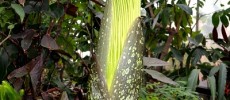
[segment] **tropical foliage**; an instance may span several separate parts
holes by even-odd
[[[230,63],[229,52],[229,38],[226,29],[229,25],[230,13],[229,15],[230,8],[220,10],[212,13],[213,30],[210,39],[214,41],[220,47],[208,49],[206,45],[206,38],[201,34],[199,29],[194,29],[193,26],[199,26],[198,22],[200,18],[199,9],[205,5],[204,0],[198,0],[197,5],[191,5],[191,0],[157,0],[107,0],[107,3],[102,0],[0,0],[0,81],[3,83],[0,86],[0,99],[45,99],[43,100],[53,99],[71,100],[78,99],[82,100],[91,98],[92,99],[105,98],[109,99],[124,98],[138,98],[143,100],[164,98],[165,99],[171,97],[177,99],[183,99],[187,98],[198,99],[199,91],[195,92],[199,82],[206,79],[211,93],[211,98],[221,100],[225,97],[229,100],[229,78],[228,72]],[[161,67],[162,66],[152,67],[142,66],[142,56],[154,57],[166,61],[170,64],[169,70]],[[194,9],[197,13],[196,23],[193,20]],[[202,57],[207,57],[209,62],[201,62]],[[223,61],[218,65],[212,65],[219,61]],[[13,93],[15,97],[8,97]],[[222,33],[223,39],[218,36]],[[218,29],[222,30],[219,33]]]

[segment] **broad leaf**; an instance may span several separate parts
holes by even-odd
[[[1,48],[0,49],[0,80],[1,82],[4,78],[5,80],[5,77],[7,73],[7,69],[10,64],[10,59],[5,49]]]
[[[51,50],[58,50],[59,48],[59,47],[54,39],[48,35],[44,35],[41,41],[41,44],[42,46],[47,48]]]
[[[50,5],[51,12],[51,16],[54,18],[59,18],[64,15],[64,7],[61,5],[57,3],[52,3],[54,4]]]
[[[224,97],[225,93],[225,89],[227,74],[227,65],[226,65],[223,63],[222,62],[219,66],[220,68],[218,78],[218,100],[224,100],[224,99],[225,95]]]
[[[25,36],[21,42],[21,47],[22,47],[24,51],[28,49],[30,46],[32,42],[32,40],[35,34],[36,34],[34,30],[33,29],[29,29],[24,32],[25,34]]]
[[[175,48],[176,47],[171,47],[171,51],[172,51],[174,57],[180,61],[184,60],[183,59],[183,56],[180,51]]]
[[[198,46],[199,44],[196,40],[190,37],[188,37],[188,39],[190,43],[195,45]]]
[[[36,32],[32,29],[29,29],[25,30],[24,34],[23,32],[24,36],[22,34],[23,40],[21,42],[21,46],[25,52],[28,48],[29,49],[30,46],[32,42],[33,38],[36,34]]]
[[[195,36],[195,39],[198,44],[199,44],[203,41],[204,37],[203,34],[199,34]]]
[[[195,91],[197,86],[199,73],[201,71],[198,69],[193,69],[189,76],[188,80],[187,89],[188,90]]]
[[[207,55],[207,51],[202,47],[197,47],[193,53],[193,58],[191,63],[192,65],[196,65],[200,60],[203,55]]]
[[[176,5],[186,12],[188,14],[192,15],[192,9],[188,6],[184,4],[176,4]]]
[[[220,14],[217,12],[215,12],[212,16],[212,22],[214,26],[214,27],[218,27],[219,23],[219,18]]]
[[[75,5],[68,3],[68,5],[65,5],[65,10],[66,8],[65,13],[74,17],[77,17],[77,7]]]
[[[19,16],[21,21],[22,22],[23,22],[25,15],[25,13],[21,5],[17,4],[11,4],[11,6]]]
[[[143,65],[146,66],[165,66],[170,65],[168,63],[162,60],[155,58],[147,57],[143,57]]]
[[[211,94],[212,100],[215,100],[216,96],[216,81],[214,76],[209,76],[207,77],[208,81],[208,85],[211,92]]]
[[[42,2],[41,9],[42,11],[46,11],[49,10],[49,0],[43,0]]]
[[[41,77],[43,66],[43,57],[41,56],[39,57],[37,57],[37,61],[32,70],[31,70],[29,74],[30,76],[31,81],[33,88],[34,93],[37,93],[37,89],[39,81]]]
[[[152,78],[162,82],[174,85],[177,85],[177,83],[163,74],[159,72],[154,70],[144,69],[143,69],[145,72],[152,76]]]
[[[7,78],[10,79],[14,77],[18,78],[23,76],[27,74],[28,74],[28,71],[29,73],[27,66],[29,66],[27,65],[32,63],[30,63],[29,62],[26,66],[21,67],[17,69],[16,69],[9,74]]]
[[[221,21],[225,27],[228,27],[229,23],[229,22],[226,15],[223,15],[220,17]]]
[[[22,67],[21,67],[17,69],[16,69],[10,73],[7,77],[8,79],[15,78],[13,77],[18,78],[19,78],[27,74],[30,74],[28,73],[32,70],[30,69],[33,69],[36,64],[37,63],[39,59],[38,58],[40,57],[37,57],[33,59],[28,63]]]

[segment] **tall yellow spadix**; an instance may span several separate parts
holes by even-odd
[[[93,93],[92,93],[94,97],[98,97],[98,99],[105,98],[115,100],[130,100],[137,99],[138,95],[139,87],[140,87],[139,83],[141,83],[141,73],[142,57],[143,41],[144,41],[142,32],[140,14],[141,0],[109,0],[106,5],[104,15],[102,20],[99,38],[97,53],[98,66],[96,71],[97,75],[94,76],[92,84],[93,84],[91,88]],[[100,91],[95,92],[98,88]]]
[[[108,90],[110,90],[112,85],[113,80],[115,75],[116,70],[117,72],[117,67],[119,67],[118,62],[119,64],[119,59],[121,58],[121,54],[123,50],[126,39],[127,41],[129,29],[133,26],[132,25],[137,18],[140,17],[140,0],[111,0],[112,5],[111,12],[107,12],[110,13],[112,13],[110,19],[107,20],[111,21],[110,30],[111,28],[111,30],[109,38],[110,41],[109,44],[108,56],[106,64],[106,77]]]

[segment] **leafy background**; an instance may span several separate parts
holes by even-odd
[[[89,92],[87,88],[92,66],[95,62],[92,57],[96,49],[100,26],[100,21],[103,15],[103,9],[105,2],[97,0],[8,0],[6,1],[2,0],[0,2],[0,81],[6,80],[18,91],[21,89],[25,90],[23,98],[28,100],[37,98],[48,99],[79,99],[81,100],[86,99]],[[145,38],[145,48],[144,55],[161,59],[170,62],[170,67],[167,71],[161,67],[151,68],[144,69],[149,71],[150,76],[146,74],[146,77],[143,88],[148,92],[153,93],[152,97],[160,96],[162,92],[154,94],[151,90],[156,91],[162,91],[168,93],[167,89],[178,90],[170,95],[178,95],[177,92],[185,91],[185,87],[191,89],[188,96],[197,96],[197,93],[194,93],[199,82],[203,79],[208,79],[211,93],[213,100],[217,98],[220,100],[224,97],[229,98],[229,77],[227,77],[226,65],[229,65],[229,38],[226,29],[229,25],[229,21],[230,17],[229,12],[229,8],[219,10],[212,13],[212,20],[213,28],[209,38],[217,45],[219,45],[219,48],[207,48],[206,39],[201,33],[199,29],[194,29],[193,25],[198,26],[198,23],[193,21],[194,10],[199,11],[197,8],[201,8],[205,5],[204,0],[198,0],[197,5],[190,5],[190,1],[182,0],[176,1],[172,0],[169,4],[167,0],[161,0],[156,2],[152,0],[149,1],[156,4],[152,4],[144,0],[142,0],[142,8],[145,8],[146,14],[143,21],[144,34]],[[180,82],[185,83],[179,86],[168,86],[167,82],[159,84],[155,83],[159,76],[155,77],[152,68],[162,73],[158,75],[165,75],[166,79],[170,78],[171,82]],[[205,56],[209,62],[202,62],[200,58]],[[214,63],[221,61],[225,63],[215,67]],[[157,89],[162,86],[166,91]],[[85,56],[83,52],[89,52],[90,54]],[[146,100],[146,94],[142,94]],[[221,33],[223,38],[218,37]],[[196,21],[200,19],[199,16]],[[199,74],[202,73],[203,77]],[[168,98],[169,96],[164,97]]]

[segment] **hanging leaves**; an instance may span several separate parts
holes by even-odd
[[[218,27],[219,23],[219,14],[220,13],[216,12],[212,15],[212,22],[214,26],[214,27]]]
[[[218,38],[218,34],[217,29],[218,28],[214,27],[212,32],[212,36],[214,41],[217,42]]]
[[[228,27],[229,23],[228,19],[227,19],[226,15],[223,15],[220,17],[221,21],[225,27]]]
[[[224,40],[227,44],[229,42],[226,31],[225,32],[225,28],[223,24],[221,28],[222,35],[224,39]]]

